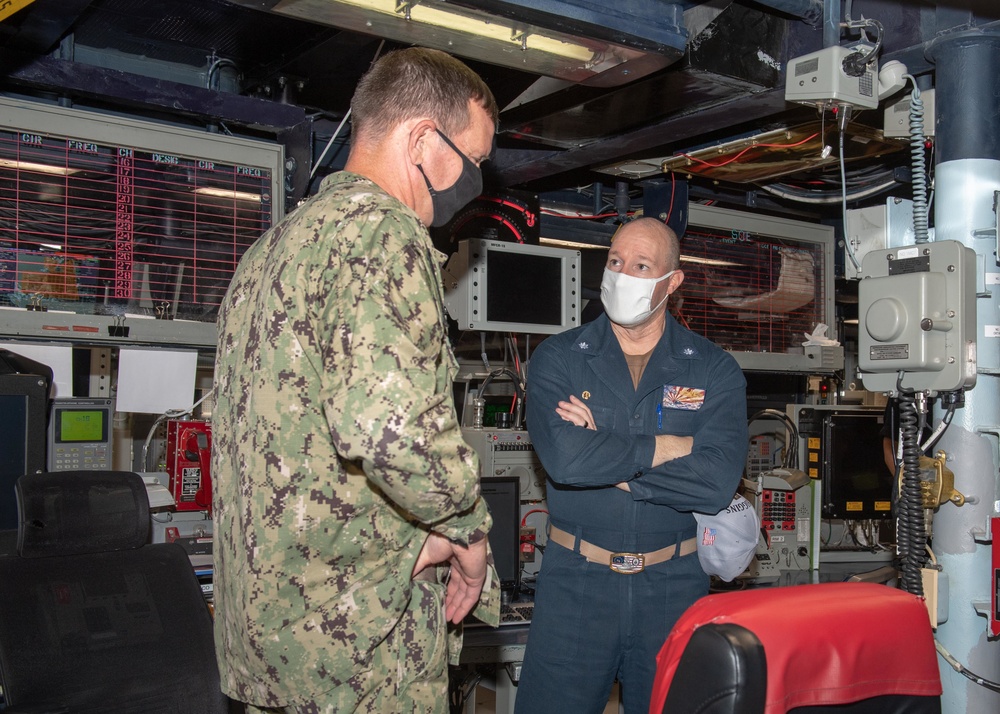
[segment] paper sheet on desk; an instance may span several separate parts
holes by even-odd
[[[119,360],[117,400],[117,411],[159,414],[172,410],[185,410],[191,408],[194,401],[194,391],[198,352],[190,350],[181,351],[156,349],[152,350],[119,349]]]

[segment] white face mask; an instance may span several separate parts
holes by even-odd
[[[653,293],[657,284],[667,279],[678,271],[674,270],[659,278],[640,278],[605,268],[601,288],[601,298],[606,312],[611,321],[625,327],[633,327],[645,321],[666,299],[666,295],[660,303],[653,307],[651,303]]]

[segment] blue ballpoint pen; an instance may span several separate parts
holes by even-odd
[[[657,404],[656,413],[657,411],[657,426],[658,430],[662,430],[662,404]]]

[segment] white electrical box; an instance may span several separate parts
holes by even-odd
[[[884,204],[848,210],[846,221],[846,235],[850,248],[859,264],[870,251],[913,245],[915,237],[913,226],[913,201],[896,197],[889,197]],[[861,272],[846,255],[844,262],[845,279],[856,280],[861,278]]]
[[[868,253],[862,262],[862,279],[859,285],[859,368],[866,390],[877,392],[897,392],[897,384],[907,390],[938,392],[951,391],[974,386],[976,379],[976,254],[956,240],[924,243]]]
[[[886,106],[884,113],[884,138],[910,138],[910,106],[911,98],[909,92],[902,97]],[[922,133],[926,138],[935,137],[935,89],[921,90],[920,97],[923,107]]]
[[[858,109],[873,109],[878,106],[879,96],[877,65],[874,61],[863,66],[859,76],[853,76],[849,69],[851,62],[871,50],[867,46],[855,47],[831,46],[810,54],[790,60],[786,69],[785,100],[826,109],[838,105],[849,105]]]

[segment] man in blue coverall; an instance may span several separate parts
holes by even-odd
[[[602,713],[616,677],[620,683],[626,714],[647,713],[658,651],[679,615],[708,590],[709,578],[700,567],[695,545],[696,523],[691,511],[715,513],[730,505],[747,458],[746,382],[735,359],[710,341],[680,326],[666,310],[667,297],[683,283],[678,239],[671,229],[653,218],[639,218],[620,228],[609,251],[601,292],[606,314],[583,326],[546,339],[534,352],[528,371],[527,419],[531,438],[546,472],[550,532],[536,591],[536,603],[516,700],[517,714]]]

